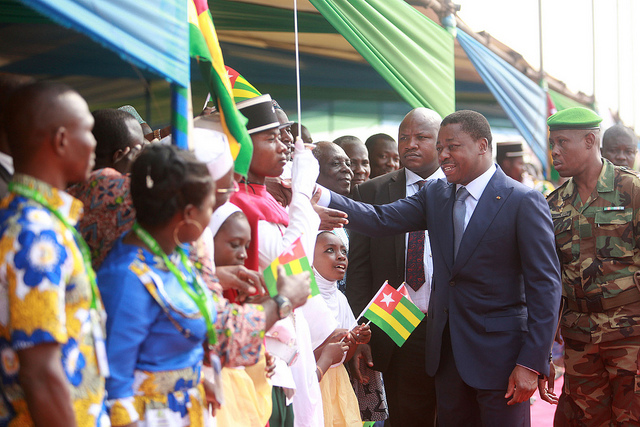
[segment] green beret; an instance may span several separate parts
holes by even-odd
[[[548,118],[547,122],[550,131],[568,129],[594,129],[598,128],[603,119],[592,110],[582,107],[574,107],[562,110],[554,114]]]

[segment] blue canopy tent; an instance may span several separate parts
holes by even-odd
[[[510,119],[539,159],[545,170],[547,169],[546,127],[547,109],[546,94],[542,88],[465,32],[458,30],[457,35],[458,40],[486,84]]]
[[[93,1],[89,0],[20,0],[25,4],[63,27],[72,29],[88,36],[96,42],[113,52],[122,59],[138,67],[151,72],[169,81],[172,85],[172,104],[177,123],[179,116],[186,117],[188,113],[185,97],[185,89],[189,87],[190,77],[189,36],[187,21],[187,1],[174,1],[150,0],[143,2],[128,0]],[[66,65],[65,60],[69,52],[65,46],[61,51],[45,51],[44,55],[56,55],[48,61],[36,56],[29,58],[33,67],[49,71],[49,67],[53,68]],[[76,71],[85,67],[91,67],[92,76],[107,72],[88,60],[96,50],[83,43],[79,43],[84,49],[83,55],[73,52],[84,60],[76,62]],[[186,134],[177,131],[174,126],[174,141],[178,146],[187,147]],[[126,70],[132,72],[128,67],[120,67]]]
[[[122,54],[117,54],[77,32],[52,23],[50,19],[34,12],[16,0],[0,0],[0,39],[14,41],[0,45],[0,70],[35,75],[40,78],[63,80],[79,90],[93,108],[117,107],[125,103],[133,104],[153,127],[168,124],[170,91],[166,81],[176,81],[156,73],[156,68],[146,66],[135,56],[128,57],[129,65],[123,66]],[[368,126],[374,123],[384,123],[394,127],[411,108],[307,1],[299,0],[300,14],[303,116],[305,123],[311,130],[320,129],[337,132],[351,127],[354,123]],[[262,92],[274,95],[285,109],[293,111],[295,107],[295,76],[293,46],[293,16],[290,0],[210,0],[209,4],[220,40],[226,64],[239,71]],[[457,42],[455,52],[455,104],[457,109],[472,109],[480,112],[488,118],[493,129],[503,133],[523,133],[476,69]],[[153,37],[167,37],[166,26],[159,23],[154,5],[165,3],[157,0],[134,6],[139,19],[159,35]],[[191,77],[194,111],[202,107],[207,91],[196,67],[191,67],[197,71]],[[426,8],[416,8],[438,22],[437,15]],[[525,125],[523,129],[534,135],[534,130]],[[527,78],[519,65],[520,78]],[[133,3],[117,0],[114,5]]]

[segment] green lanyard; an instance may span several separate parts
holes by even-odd
[[[9,191],[31,199],[40,204],[48,210],[72,233],[75,240],[82,255],[83,262],[91,287],[91,301],[90,308],[99,311],[103,311],[98,309],[98,291],[95,272],[92,266],[90,250],[85,240],[75,227],[71,226],[64,216],[47,201],[42,194],[27,186],[16,182],[10,182],[8,186]]]
[[[208,340],[210,345],[215,345],[217,341],[210,312],[207,306],[207,298],[204,290],[198,281],[190,261],[184,251],[179,247],[176,248],[180,255],[182,264],[191,275],[193,279],[195,291],[186,283],[182,273],[167,256],[153,237],[136,222],[135,222],[132,228],[135,233],[149,248],[155,255],[161,257],[169,270],[174,275],[185,292],[197,305],[206,323],[208,335]]]

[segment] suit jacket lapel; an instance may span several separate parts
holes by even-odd
[[[389,203],[406,197],[406,175],[404,169],[404,167],[396,172],[389,182],[388,191],[389,189]],[[405,234],[397,234],[394,239],[395,243],[396,265],[397,271],[405,271]]]
[[[453,266],[452,274],[455,275],[466,262],[473,253],[478,244],[513,190],[513,187],[508,187],[507,184],[506,176],[499,168],[489,182],[483,193],[465,230],[456,259]]]
[[[439,223],[433,224],[429,223],[430,233],[430,238],[436,238],[439,242],[439,247],[442,252],[443,259],[446,261],[447,268],[451,271],[453,264],[453,224],[452,211],[455,198],[455,185],[446,183],[437,187],[435,200],[438,202],[431,205],[428,200],[427,202],[431,208],[432,205],[436,210],[435,215],[429,216],[428,220],[435,218],[440,219]]]

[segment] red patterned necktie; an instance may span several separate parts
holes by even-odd
[[[407,246],[406,277],[406,282],[414,291],[418,291],[425,281],[424,259],[425,233],[424,229],[419,231],[413,231],[409,233]],[[422,189],[426,181],[417,181],[418,189]]]

